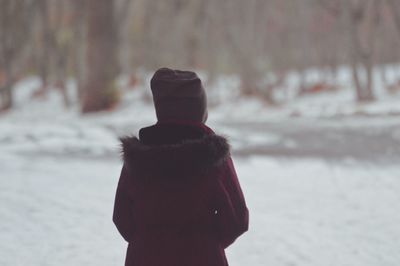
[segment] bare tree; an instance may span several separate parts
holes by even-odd
[[[374,100],[373,85],[373,75],[375,39],[377,23],[374,10],[379,7],[379,0],[370,0],[366,1],[352,0],[353,1],[344,0],[343,2],[345,5],[348,17],[348,22],[350,37],[350,58],[354,84],[356,91],[358,101],[369,101]]]
[[[53,32],[50,26],[49,15],[49,4],[48,0],[38,0],[38,16],[40,20],[41,28],[41,45],[38,51],[40,55],[39,66],[39,75],[41,79],[42,83],[41,87],[37,93],[37,95],[41,95],[47,92],[49,86],[48,82],[49,77],[49,73],[51,54],[53,46],[52,44],[53,40]]]
[[[26,46],[30,31],[30,22],[32,17],[34,2],[26,0],[24,1],[3,0],[1,4],[0,13],[0,76],[3,76],[3,81],[0,80],[0,91],[1,101],[0,110],[7,110],[13,106],[13,93],[12,89],[19,73],[22,67],[20,60],[23,55],[23,51]]]
[[[113,1],[105,0],[88,0],[87,4],[88,15],[87,20],[88,24],[87,47],[87,60],[86,65],[87,75],[84,90],[84,94],[82,106],[83,113],[98,111],[112,107],[118,100],[118,93],[116,89],[115,80],[117,73],[116,43],[117,39],[114,17],[114,10]]]
[[[380,8],[381,0],[351,0],[331,1],[319,0],[319,3],[323,5],[327,10],[338,17],[341,16],[343,22],[346,27],[348,47],[347,52],[352,73],[353,81],[356,94],[358,101],[370,101],[375,99],[373,89],[373,72],[375,49],[375,44],[377,28],[379,21],[379,12],[376,11]]]
[[[399,34],[400,34],[400,1],[396,0],[386,0],[389,6],[392,13],[394,19],[395,25]]]
[[[72,69],[73,77],[75,78],[77,86],[78,98],[79,102],[83,103],[84,91],[84,78],[86,75],[85,69],[86,49],[87,12],[87,1],[75,0],[71,0],[72,16],[71,14],[72,22],[71,26],[73,34],[73,41],[74,45],[71,52],[72,53],[71,58]]]

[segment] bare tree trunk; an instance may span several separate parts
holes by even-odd
[[[363,93],[363,91],[359,76],[358,71],[358,67],[356,62],[352,62],[351,64],[353,81],[356,93],[357,100],[360,101],[364,98]]]
[[[391,10],[397,31],[399,34],[400,36],[400,2],[397,0],[387,0],[388,5],[390,6],[390,10]]]
[[[373,87],[373,59],[374,45],[375,21],[367,21],[366,31],[368,36],[362,42],[360,39],[361,23],[371,18],[371,12],[370,10],[377,7],[375,0],[363,1],[360,2],[356,1],[344,0],[345,6],[349,15],[348,19],[350,30],[350,48],[351,64],[354,86],[356,91],[357,101],[370,101],[374,100]],[[360,68],[364,70],[366,76],[363,83],[359,72]],[[372,9],[370,6],[372,3]]]
[[[117,55],[119,71],[117,72],[124,74],[124,75],[131,74],[131,69],[130,60],[131,56],[130,51],[131,53],[130,45],[129,41],[131,36],[129,31],[131,28],[129,22],[130,15],[129,10],[130,12],[130,7],[134,1],[130,0],[121,0],[115,2],[116,17],[115,18],[115,28],[118,28],[117,41],[120,46],[117,52]]]
[[[54,36],[54,69],[56,82],[56,86],[60,91],[63,98],[64,105],[66,108],[70,107],[71,103],[66,86],[67,78],[68,59],[70,56],[70,48],[72,40],[72,35],[71,28],[66,25],[64,18],[66,13],[65,2],[59,2],[56,15],[57,19],[55,27],[56,28]]]
[[[41,0],[38,2],[41,21],[42,32],[41,33],[42,45],[40,53],[40,63],[39,61],[40,76],[42,83],[41,88],[40,86],[38,95],[41,95],[47,92],[48,88],[49,68],[50,65],[49,54],[51,51],[51,46],[52,32],[49,23],[48,4],[48,0]]]
[[[365,99],[367,101],[372,101],[376,98],[375,97],[373,93],[373,84],[374,80],[373,73],[373,62],[371,57],[370,57],[366,59],[367,61],[363,64],[365,65],[366,77]]]
[[[5,79],[3,87],[0,87],[0,95],[1,100],[0,111],[5,110],[11,109],[13,105],[13,97],[12,88],[14,84],[14,81],[9,70],[5,69],[4,71],[5,77]]]
[[[2,83],[0,87],[0,97],[1,101],[0,107],[0,111],[11,109],[13,105],[13,101],[12,86],[13,84],[11,75],[10,62],[10,55],[14,53],[9,53],[10,49],[8,45],[7,41],[9,37],[7,33],[11,33],[7,31],[8,27],[8,23],[12,23],[10,20],[9,14],[7,8],[3,7],[0,11],[2,20],[0,24],[0,41],[1,39],[0,46],[0,75],[2,74],[1,71],[3,71],[4,78]],[[6,2],[7,5],[10,5],[10,2]]]
[[[56,85],[60,92],[63,98],[63,102],[65,107],[67,108],[71,106],[71,100],[68,94],[68,91],[66,85],[66,78],[67,80],[66,73],[66,61],[65,54],[59,54],[58,62],[57,66],[58,68],[56,71],[56,76],[57,78]]]
[[[13,93],[12,89],[15,81],[14,78],[10,64],[6,62],[10,62],[10,57],[6,54],[2,56],[6,64],[4,64],[4,72],[5,80],[4,85],[0,90],[0,95],[2,96],[3,100],[2,99],[2,104],[0,107],[1,110],[7,110],[12,108],[13,104]]]
[[[32,3],[22,1],[4,0],[1,2],[0,15],[0,76],[3,72],[4,76],[3,81],[0,80],[0,93],[1,99],[0,106],[0,110],[6,110],[12,108],[13,104],[13,90],[12,90],[18,74],[18,60],[22,53],[23,49],[26,45],[29,34],[29,28],[32,16],[31,15],[33,7]]]
[[[13,102],[12,87],[10,83],[4,85],[4,87],[0,88],[1,92],[0,94],[2,99],[0,111],[4,110],[8,110],[12,108],[13,104]]]
[[[80,103],[83,103],[84,89],[85,65],[85,41],[86,19],[86,1],[77,0],[73,0],[72,4],[73,6],[73,31],[75,47],[74,46],[73,64],[74,74],[76,82],[77,88],[78,99]]]
[[[350,49],[351,64],[351,68],[354,86],[356,94],[357,99],[358,101],[362,101],[364,97],[363,88],[360,80],[359,71],[358,60],[360,51],[358,50],[360,49],[357,44],[358,43],[357,30],[357,26],[356,21],[353,20],[353,18],[349,18],[351,19],[350,25],[351,51]]]
[[[88,0],[88,13],[87,58],[86,68],[87,70],[87,79],[84,88],[84,93],[82,109],[84,113],[104,110],[112,107],[118,100],[118,93],[115,86],[117,60],[116,55],[116,45],[117,37],[114,25],[114,20],[113,1],[107,0]]]

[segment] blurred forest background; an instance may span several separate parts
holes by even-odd
[[[0,238],[0,265],[60,266],[81,265],[123,265],[127,247],[112,222],[114,197],[122,165],[118,136],[137,135],[141,128],[157,122],[148,82],[155,70],[162,67],[197,71],[207,92],[209,115],[207,125],[229,139],[236,168],[250,211],[250,231],[227,249],[229,265],[319,266],[323,265],[382,266],[400,266],[400,0],[0,0]]]
[[[128,77],[130,88],[143,81],[143,72],[152,71],[161,66],[199,70],[206,74],[206,84],[212,84],[217,76],[223,74],[235,74],[240,80],[240,90],[243,95],[253,95],[275,105],[274,91],[281,88],[290,73],[296,72],[305,81],[299,83],[298,94],[310,93],[337,89],[337,72],[342,65],[351,69],[355,99],[359,101],[371,101],[375,99],[373,67],[398,63],[400,58],[400,1],[392,0],[313,0],[293,1],[271,0],[202,0],[165,0],[161,1],[125,0],[0,0],[0,82],[1,110],[13,108],[13,87],[16,82],[28,76],[35,75],[40,77],[42,83],[31,97],[43,97],[51,89],[60,90],[67,108],[73,100],[66,91],[66,80],[72,78],[76,81],[81,112],[92,112],[111,108],[118,103],[121,93],[115,79],[122,76]],[[386,67],[380,67],[379,74],[389,92],[399,90],[400,82],[386,79]],[[306,83],[304,72],[311,68],[321,69],[318,83]]]

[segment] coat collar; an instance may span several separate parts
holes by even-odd
[[[182,176],[188,174],[200,174],[208,171],[222,162],[229,156],[230,148],[227,140],[223,137],[215,134],[206,125],[204,129],[210,132],[199,138],[182,140],[176,143],[171,144],[151,145],[143,143],[135,136],[121,138],[122,153],[125,166],[131,171],[139,173],[142,175],[158,177],[163,176]]]

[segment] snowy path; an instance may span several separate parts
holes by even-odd
[[[277,121],[270,121],[262,123],[258,122],[226,122],[222,124],[217,124],[217,129],[222,127],[235,142],[237,148],[237,155],[243,156],[256,154],[262,155],[297,158],[311,158],[327,160],[331,162],[340,161],[350,161],[354,160],[375,163],[391,164],[400,162],[400,120],[398,117],[390,118],[390,117],[374,119],[362,119],[355,117],[351,117],[346,119],[285,119]]]
[[[400,118],[380,118],[375,121],[371,119],[364,121],[357,118],[342,120],[285,119],[277,121],[251,122],[232,122],[210,121],[210,125],[229,138],[236,156],[243,157],[258,155],[284,158],[301,159],[307,158],[314,159],[322,159],[332,163],[339,162],[343,163],[355,161],[383,165],[400,163]],[[12,119],[0,121],[1,134],[0,139],[0,145],[5,152],[28,156],[45,156],[95,158],[115,158],[118,153],[118,146],[117,137],[122,135],[135,133],[144,125],[149,125],[153,122],[146,122],[138,124],[129,119],[125,119],[122,123],[115,122],[112,117],[104,121],[90,117],[80,118],[68,117],[64,119],[58,119],[31,121],[16,121]]]
[[[252,265],[257,266],[271,265],[278,266],[296,265],[303,266],[337,265],[366,266],[397,266],[400,261],[400,173],[397,167],[378,167],[358,165],[330,165],[325,162],[316,160],[293,160],[262,157],[236,158],[237,168],[250,210],[251,218],[250,231],[227,251],[232,266]],[[103,159],[91,160],[56,158],[45,156],[30,157],[0,153],[0,203],[0,265],[9,266],[27,265],[34,266],[58,265],[62,266],[89,265],[123,265],[124,249],[125,245],[111,222],[112,203],[120,166],[120,161]]]

